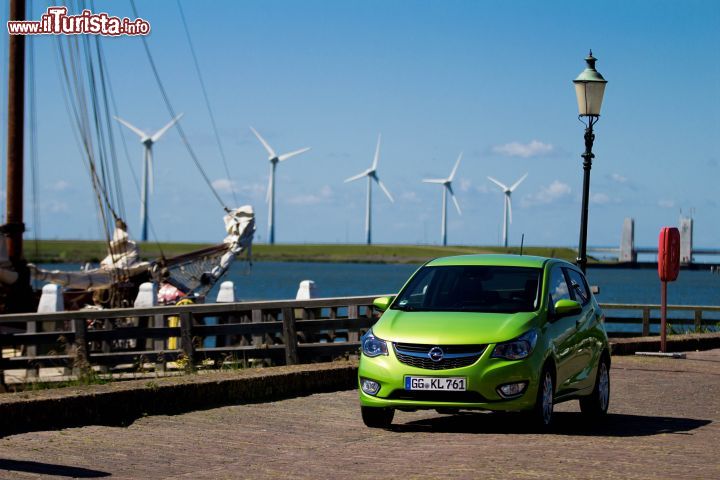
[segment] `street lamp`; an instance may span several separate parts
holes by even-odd
[[[594,140],[593,126],[599,119],[604,90],[607,82],[595,68],[595,63],[597,59],[592,56],[592,50],[586,59],[587,67],[574,81],[578,103],[579,119],[586,127],[584,136],[585,144],[585,151],[582,155],[584,171],[580,233],[578,255],[576,263],[585,274],[587,262],[587,231],[590,173],[593,157],[592,148]]]

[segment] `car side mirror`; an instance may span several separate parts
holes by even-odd
[[[387,309],[393,301],[395,297],[393,296],[386,296],[384,297],[380,297],[373,300],[373,305],[381,311],[383,312],[387,310]]]
[[[560,318],[581,313],[582,307],[579,302],[567,299],[562,299],[555,302],[554,308],[555,318]]]

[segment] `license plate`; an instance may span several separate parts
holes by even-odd
[[[466,391],[467,387],[465,377],[427,377],[405,376],[405,390],[419,390],[442,391]]]

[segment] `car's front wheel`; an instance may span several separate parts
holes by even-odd
[[[391,425],[394,415],[394,409],[390,408],[382,408],[361,406],[361,413],[364,424],[368,427],[375,428],[386,428]]]
[[[535,406],[531,414],[534,426],[544,429],[549,428],[553,421],[554,401],[554,381],[552,373],[549,367],[545,367],[542,372],[540,378],[540,384],[538,390]]]
[[[595,386],[592,393],[588,396],[580,399],[580,406],[582,413],[591,418],[597,418],[606,414],[608,410],[610,394],[610,385],[609,362],[604,355],[599,362]]]

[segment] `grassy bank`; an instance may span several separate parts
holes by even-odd
[[[385,263],[421,263],[430,259],[442,256],[477,253],[519,253],[519,248],[452,246],[447,247],[403,245],[342,245],[336,244],[318,245],[282,244],[278,245],[256,244],[253,248],[253,258],[257,261],[305,261],[328,262]],[[32,240],[25,243],[25,255],[32,263],[47,263],[70,262],[76,263],[97,262],[107,254],[104,242],[75,240],[39,240],[36,246]],[[141,243],[140,248],[142,258],[151,259],[164,255],[170,257],[208,246],[210,244],[190,243]],[[529,255],[550,256],[574,261],[576,255],[573,249],[562,247],[525,247],[524,253]]]

